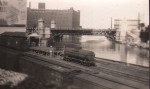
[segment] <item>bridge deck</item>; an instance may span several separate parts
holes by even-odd
[[[116,32],[116,30],[110,29],[112,30],[108,29],[51,29],[52,34],[56,34],[65,35],[101,35],[105,36],[108,35],[106,36],[110,35],[115,36]]]

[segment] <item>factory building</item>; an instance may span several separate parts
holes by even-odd
[[[52,28],[51,27],[51,23],[52,23],[56,24],[56,28],[80,28],[80,13],[79,9],[78,11],[76,11],[72,8],[64,10],[56,10],[46,9],[45,7],[45,3],[39,3],[38,5],[38,9],[32,9],[31,7],[31,3],[30,3],[28,8],[27,11],[27,29],[39,27],[36,25],[38,25],[38,21],[39,19],[43,19],[44,23],[44,27]]]

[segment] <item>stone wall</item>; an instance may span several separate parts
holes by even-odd
[[[18,67],[19,63],[18,65],[19,55],[21,53],[16,52],[18,51],[14,51],[6,49],[5,49],[2,47],[0,47],[1,51],[0,49],[0,68],[4,68],[4,69],[18,71],[19,68]]]
[[[19,64],[20,72],[22,72],[28,74],[30,76],[34,77],[39,80],[39,81],[43,83],[47,86],[54,86],[58,88],[65,89],[67,89],[65,88],[72,84],[73,80],[72,82],[73,78],[72,80],[73,77],[72,76],[73,71],[72,73],[72,69],[66,68],[56,65],[55,65],[45,62],[32,58],[26,57],[21,57],[20,61],[19,59]]]

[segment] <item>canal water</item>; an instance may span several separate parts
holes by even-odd
[[[82,48],[83,49],[93,51],[95,53],[96,57],[103,58],[105,58],[107,60],[112,60],[119,61],[131,64],[139,65],[142,66],[149,67],[149,50],[135,47],[128,46],[124,44],[120,44],[110,40],[103,36],[91,36],[87,35],[81,36],[69,36],[65,35],[63,38],[62,42],[74,44],[80,45]]]

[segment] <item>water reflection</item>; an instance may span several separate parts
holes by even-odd
[[[148,67],[149,65],[149,51],[145,49],[143,49],[127,46],[123,44],[119,44],[109,40],[106,37],[102,36],[87,36],[89,35],[81,36],[66,36],[68,35],[64,36],[62,42],[67,43],[72,43],[80,45],[82,48],[83,49],[90,50],[94,52],[95,52],[96,56],[96,57],[105,58],[111,60],[120,61],[133,64],[144,66]]]

